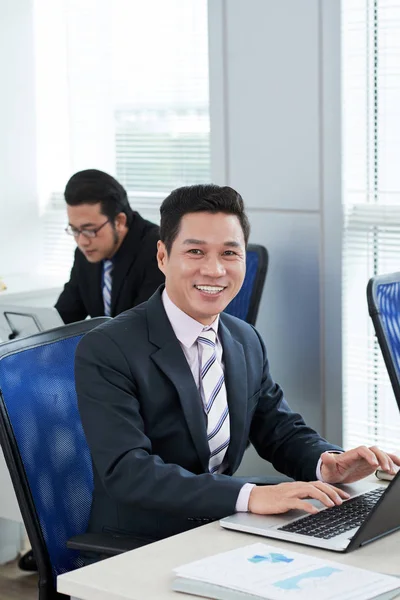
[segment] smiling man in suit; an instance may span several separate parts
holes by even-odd
[[[267,514],[281,513],[295,507],[312,513],[317,510],[306,498],[316,498],[328,507],[340,503],[348,495],[328,483],[355,481],[371,473],[379,465],[390,471],[400,460],[375,448],[360,447],[346,452],[323,439],[289,408],[281,388],[272,380],[264,344],[258,332],[248,324],[222,312],[243,284],[249,227],[241,196],[233,188],[213,185],[197,185],[177,189],[163,202],[157,256],[159,268],[165,275],[165,282],[147,302],[88,333],[79,344],[76,355],[76,385],[82,422],[93,459],[95,484],[89,531],[131,536],[140,544],[163,538],[239,511]],[[273,486],[254,486],[242,479],[230,477],[238,469],[249,439],[263,458],[297,481]]]
[[[147,300],[165,279],[158,268],[155,255],[159,231],[158,226],[144,219],[130,208],[126,191],[120,183],[107,173],[94,169],[89,169],[74,174],[67,183],[65,190],[65,198],[69,223],[66,231],[75,238],[77,245],[74,262],[69,280],[66,284],[55,306],[66,324],[85,319],[88,315],[92,317],[101,316],[114,316]]]

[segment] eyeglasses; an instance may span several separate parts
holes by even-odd
[[[96,228],[90,229],[79,229],[69,225],[66,227],[65,232],[69,235],[73,236],[76,240],[81,234],[87,238],[96,238],[97,234],[106,224],[110,222],[110,219],[107,219],[103,224]]]

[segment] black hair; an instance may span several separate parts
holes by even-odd
[[[101,213],[108,217],[112,223],[118,214],[122,212],[126,214],[128,228],[131,223],[133,218],[133,211],[129,204],[127,193],[123,186],[113,177],[107,173],[96,169],[88,169],[77,172],[67,182],[64,194],[65,200],[68,205],[73,206],[84,204],[101,204]]]
[[[179,232],[181,219],[185,214],[199,212],[219,213],[220,212],[237,216],[243,231],[246,247],[248,242],[250,231],[250,225],[244,207],[244,203],[240,194],[232,188],[228,186],[220,186],[213,184],[199,184],[197,185],[186,186],[175,189],[163,202],[160,208],[161,219],[160,224],[160,239],[165,245],[168,254],[170,253],[173,243]]]

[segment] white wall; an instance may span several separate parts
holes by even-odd
[[[34,47],[32,21],[32,0],[19,0],[15,2],[0,0],[0,63],[1,83],[0,106],[0,275],[7,281],[7,275],[20,268],[24,258],[32,265],[36,266],[39,245],[38,239],[31,233],[39,228],[31,226],[38,223],[38,215],[36,195],[35,101],[34,72]]]
[[[38,275],[31,281],[28,277],[42,265],[46,243],[55,245],[55,255],[60,244],[60,221],[54,221],[54,234],[44,231],[46,210],[50,219],[49,201],[53,192],[62,190],[71,172],[94,165],[109,171],[114,169],[114,127],[110,99],[110,38],[100,33],[107,30],[107,20],[110,3],[106,0],[86,0],[84,8],[79,8],[81,16],[78,26],[68,11],[63,14],[64,0],[19,0],[14,2],[0,0],[0,69],[2,85],[0,99],[0,275],[12,293],[38,286]],[[69,44],[69,53],[71,57],[86,43],[87,51],[81,60],[66,60],[67,29],[73,42]],[[49,279],[47,286],[66,278],[53,273],[42,273],[41,279]],[[68,3],[69,10],[76,12],[78,0]],[[93,14],[97,14],[97,22],[93,23]],[[87,156],[93,157],[88,165]]]
[[[340,233],[341,229],[340,126],[340,2],[335,0],[210,0],[209,6],[210,88],[213,178],[215,182],[232,185],[243,195],[252,225],[251,241],[264,244],[269,251],[270,263],[257,326],[266,341],[273,376],[284,388],[289,403],[305,417],[306,421],[333,442],[341,443],[341,322]],[[268,471],[252,450],[245,459],[240,472],[258,474]]]

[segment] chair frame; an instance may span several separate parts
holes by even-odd
[[[400,283],[400,272],[387,274],[373,277],[369,280],[367,287],[367,298],[369,314],[372,320],[376,335],[390,380],[399,409],[400,409],[400,384],[399,375],[395,366],[396,363],[394,358],[393,353],[387,340],[386,330],[383,321],[378,302],[377,293],[378,286],[383,284]]]
[[[60,600],[67,597],[57,592],[55,588],[52,567],[40,526],[39,520],[22,460],[18,451],[17,444],[3,399],[0,403],[0,441],[23,519],[38,567],[39,579],[38,585],[39,591],[39,600]],[[109,319],[107,318],[99,317],[93,319],[72,324],[36,334],[28,337],[11,341],[0,345],[0,359],[20,351],[34,348],[87,333],[97,325]]]

